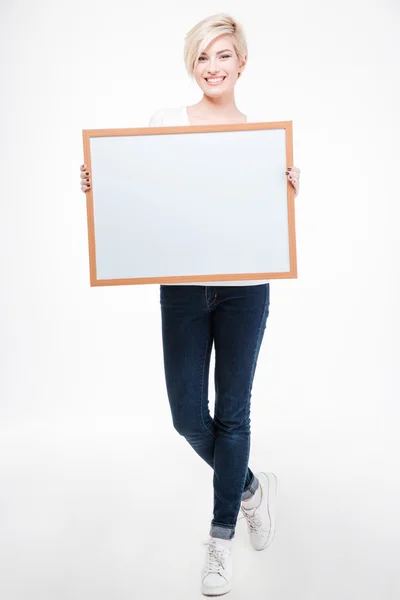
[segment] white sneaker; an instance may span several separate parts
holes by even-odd
[[[273,473],[267,473],[261,472],[255,474],[261,486],[261,501],[258,507],[251,509],[245,509],[245,502],[242,502],[240,509],[246,520],[251,543],[256,550],[263,550],[271,544],[275,533],[276,511],[277,479]]]
[[[202,594],[208,596],[216,596],[226,594],[231,590],[232,568],[232,558],[231,549],[224,545],[219,543],[217,538],[210,537],[207,546],[205,565],[203,569],[201,581],[202,581],[201,590]]]

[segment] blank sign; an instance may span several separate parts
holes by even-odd
[[[92,188],[87,194],[90,276],[91,286],[138,284],[270,279],[297,277],[294,214],[294,193],[285,173],[292,162],[292,122],[231,125],[156,127],[114,130],[83,130],[85,164],[91,172]]]

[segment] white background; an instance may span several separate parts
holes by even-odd
[[[80,190],[79,167],[83,160],[81,129],[146,126],[155,109],[197,102],[201,94],[183,71],[183,36],[197,21],[220,10],[229,11],[245,25],[249,43],[249,64],[236,89],[239,109],[269,120],[293,120],[295,165],[302,169],[300,196],[295,200],[299,279],[272,283],[270,315],[256,373],[252,401],[252,470],[273,470],[280,480],[277,538],[268,550],[258,553],[250,547],[243,521],[239,521],[235,541],[235,584],[230,598],[264,597],[276,600],[398,599],[400,592],[398,569],[400,480],[399,467],[399,211],[399,92],[400,12],[397,0],[320,2],[182,2],[23,2],[15,0],[1,3],[0,21],[1,67],[1,250],[0,593],[5,600],[183,599],[199,597],[200,573],[212,509],[212,472],[172,427],[163,374],[158,286],[89,288],[85,195]],[[207,164],[199,170],[199,185],[206,177]]]

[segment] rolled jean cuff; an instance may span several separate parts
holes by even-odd
[[[220,539],[229,540],[233,538],[235,534],[235,528],[222,526],[213,524],[211,524],[211,526],[209,534],[211,537],[220,538]]]
[[[241,496],[242,501],[250,499],[254,494],[257,490],[259,486],[259,482],[256,476],[254,475],[253,474],[253,478],[250,484],[242,494],[242,498]]]

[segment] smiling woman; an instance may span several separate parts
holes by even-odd
[[[201,583],[201,593],[212,596],[229,593],[232,583],[232,560],[231,549],[239,511],[247,521],[250,543],[257,550],[264,550],[273,540],[275,529],[275,501],[278,481],[273,473],[253,472],[248,465],[250,446],[250,399],[257,361],[269,312],[270,285],[268,281],[244,281],[160,285],[163,355],[167,391],[174,427],[189,443],[196,452],[213,470],[214,508]],[[195,105],[157,110],[151,118],[151,127],[248,123],[248,117],[238,109],[235,100],[235,87],[247,64],[248,49],[242,26],[230,15],[218,14],[208,17],[194,26],[186,35],[184,47],[184,61],[188,74],[195,79],[203,95]],[[208,397],[210,361],[213,344],[215,347],[215,408],[213,418],[209,412]],[[91,173],[81,166],[81,189],[85,192],[91,188]],[[292,166],[286,173],[297,194],[299,170]],[[229,211],[229,196],[226,200]]]

